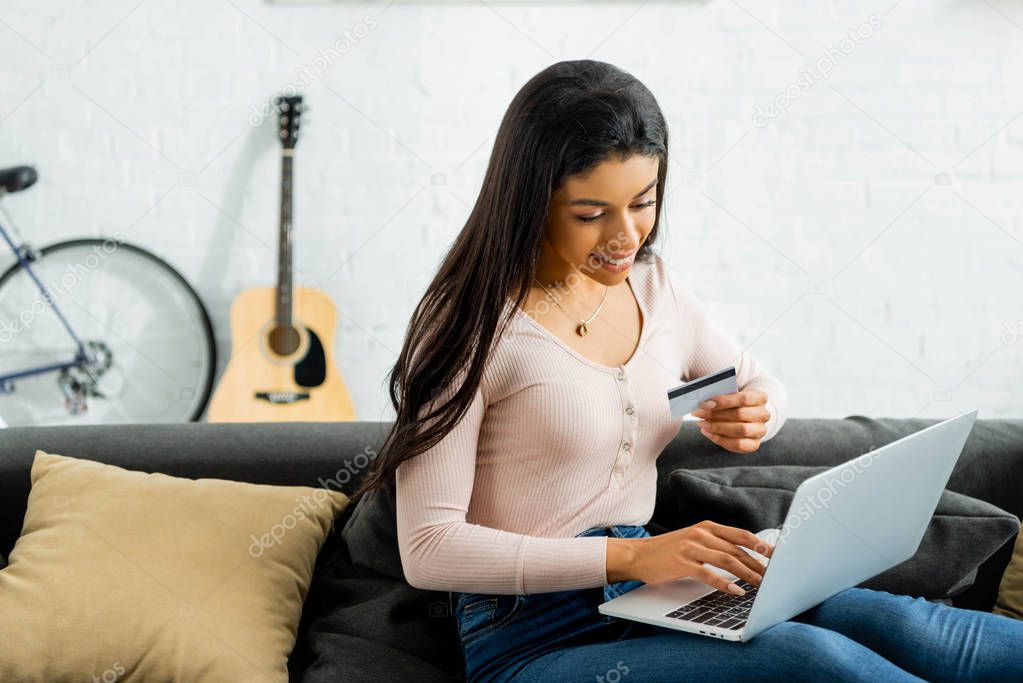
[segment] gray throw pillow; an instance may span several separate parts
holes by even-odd
[[[368,493],[346,512],[343,528],[331,534],[320,553],[303,613],[303,622],[294,655],[296,669],[303,670],[302,683],[328,683],[361,680],[390,681],[414,680],[418,683],[449,683],[462,672],[462,654],[455,621],[449,611],[449,593],[417,589],[406,583],[398,547],[394,489]]]
[[[1018,532],[1021,522],[1016,516],[984,501],[945,489],[940,499],[917,553],[911,558],[857,585],[862,587],[925,598],[948,598],[961,592],[974,583],[978,567]],[[677,507],[677,529],[706,519],[756,532],[764,528],[782,526],[795,490],[802,481],[829,468],[825,466],[740,466],[709,469],[676,469],[670,473],[669,487]]]

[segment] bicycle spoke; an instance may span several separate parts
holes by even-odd
[[[124,375],[125,383],[133,389],[137,389],[136,395],[140,397],[144,397],[151,394],[146,390],[147,386],[142,384],[134,379],[129,375]],[[153,399],[145,402],[147,407],[156,408],[160,407],[161,401]]]
[[[69,415],[64,408],[55,370],[15,380],[16,395],[0,395],[0,410],[8,424],[140,422],[144,421],[192,419],[208,398],[215,351],[204,311],[191,289],[166,265],[132,245],[121,245],[83,278],[67,285],[68,264],[90,264],[96,240],[78,240],[42,249],[32,268],[44,284],[61,283],[65,288],[51,288],[58,308],[82,342],[105,344],[114,365],[110,372],[119,372],[122,376],[106,378],[108,390],[121,382],[119,391],[112,392],[109,399],[89,398],[87,415]],[[41,293],[22,268],[13,272],[0,288],[0,319],[26,322],[7,344],[0,344],[0,372],[14,373],[74,359],[76,347],[54,311],[40,307]],[[194,393],[194,400],[181,399],[181,390],[186,387]],[[99,376],[101,392],[105,380]]]
[[[18,353],[18,357],[24,358],[41,357],[59,357],[69,359],[73,358],[76,352],[75,347],[65,347],[58,349],[46,349],[30,348]],[[0,354],[3,357],[8,357],[8,353]]]

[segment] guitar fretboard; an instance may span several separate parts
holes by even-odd
[[[278,274],[276,312],[277,326],[290,327],[292,319],[292,194],[293,168],[293,148],[283,148],[282,153],[282,168],[278,257]]]

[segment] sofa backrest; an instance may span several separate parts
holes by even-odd
[[[23,427],[0,428],[0,552],[6,554],[20,534],[29,490],[31,467],[36,449],[67,456],[86,458],[131,469],[192,478],[207,477],[276,485],[321,486],[351,494],[374,460],[391,424],[386,422],[326,422],[322,423],[206,423]]]
[[[373,463],[392,423],[359,421],[308,423],[204,423],[21,427],[0,428],[0,553],[7,554],[20,533],[29,489],[31,466],[36,449],[68,456],[87,458],[132,469],[193,478],[208,477],[269,484],[323,486],[351,494]],[[845,418],[789,418],[779,433],[751,455],[731,453],[704,438],[692,424],[685,423],[658,459],[659,482],[667,482],[667,473],[678,468],[701,468],[746,465],[835,465],[940,421],[933,418],[870,418],[856,415]],[[978,419],[948,485],[948,489],[985,500],[1023,519],[1023,419]],[[981,603],[987,600],[1011,554],[1011,544],[987,562],[978,575],[979,590],[986,591]],[[658,505],[652,520],[655,524],[670,504],[659,484]]]

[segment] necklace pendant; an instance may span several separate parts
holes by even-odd
[[[577,334],[582,337],[588,335],[588,329],[587,324],[584,322],[577,326],[576,331]]]

